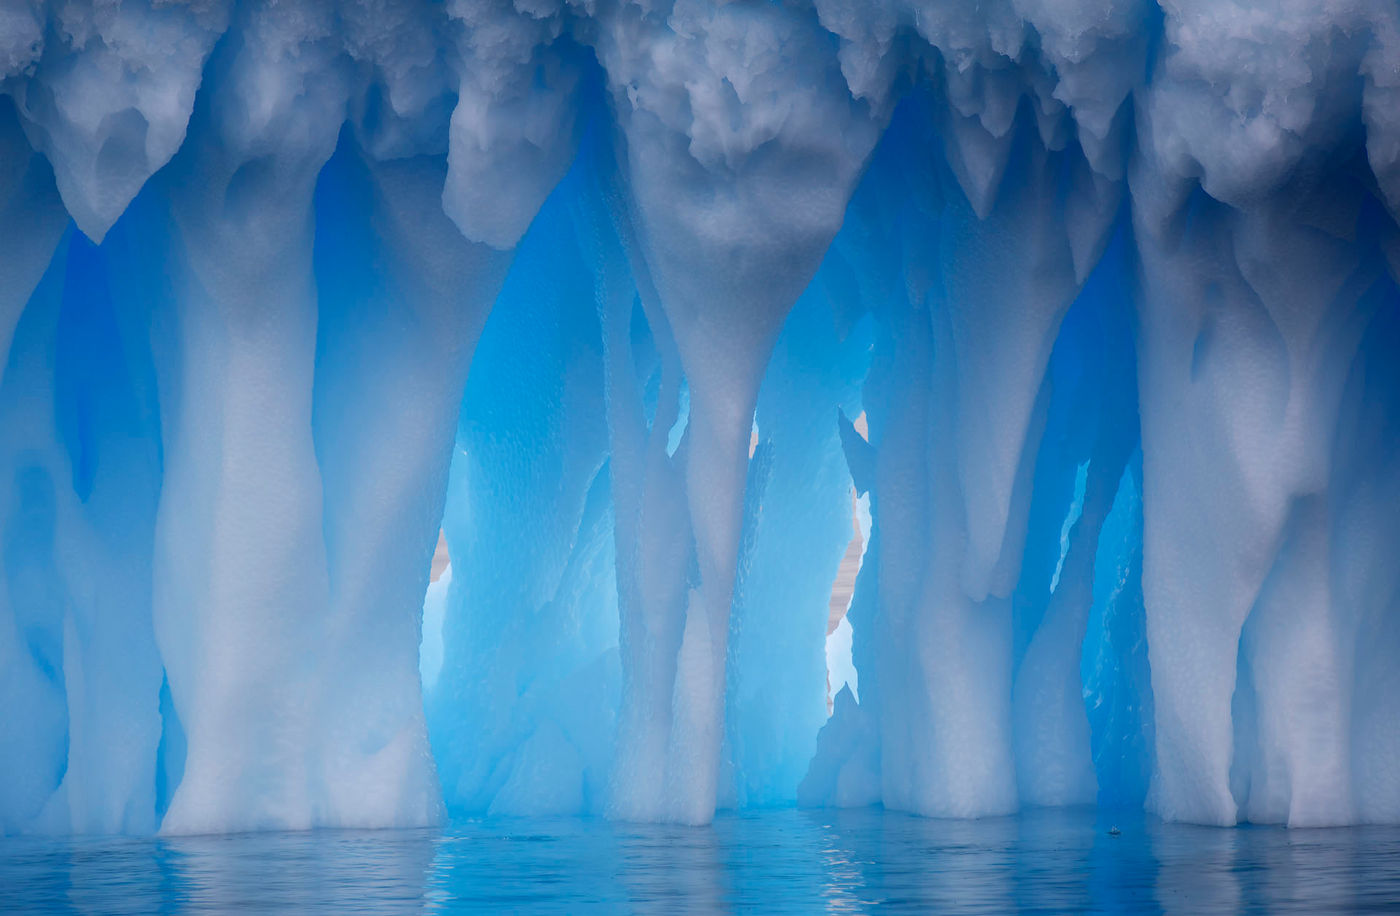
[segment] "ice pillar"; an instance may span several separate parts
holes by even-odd
[[[661,802],[628,806],[627,816],[704,824],[713,817],[718,781],[726,659],[753,413],[762,376],[783,319],[813,274],[838,227],[856,178],[877,137],[870,109],[851,100],[824,32],[793,10],[776,7],[705,10],[678,3],[666,29],[630,5],[607,10],[609,24],[595,46],[608,78],[625,149],[623,164],[638,252],[665,317],[689,388],[689,413],[685,435],[684,481],[696,566],[684,598],[683,625],[671,694],[670,721],[653,719],[618,752],[626,756],[636,744],[665,740],[667,751],[661,789],[626,788]],[[775,50],[771,61],[719,52],[741,36],[744,42],[764,41]],[[668,51],[638,57],[631,33],[639,29]],[[766,105],[775,90],[792,93],[781,117]],[[683,74],[667,60],[686,60],[691,72]],[[688,106],[671,104],[678,93],[689,98]],[[668,671],[654,682],[665,692]]]
[[[174,703],[189,741],[184,774],[161,829],[175,833],[340,823],[349,813],[332,809],[319,768],[318,676],[323,669],[329,588],[322,525],[322,484],[312,440],[312,399],[316,344],[316,293],[312,271],[312,195],[317,174],[335,147],[347,91],[326,41],[329,9],[254,5],[241,8],[235,34],[211,63],[211,90],[197,108],[190,140],[162,176],[173,218],[168,253],[172,282],[172,338],[158,350],[165,471],[156,529],[153,615]]]
[[[1332,604],[1326,535],[1327,490],[1342,390],[1365,323],[1363,295],[1378,277],[1375,258],[1346,240],[1357,218],[1356,187],[1296,187],[1240,211],[1195,192],[1169,220],[1155,221],[1146,207],[1134,212],[1142,267],[1139,336],[1144,468],[1144,590],[1156,712],[1157,758],[1150,805],[1165,817],[1208,823],[1233,824],[1242,801],[1250,819],[1317,825],[1350,817],[1346,742],[1351,688],[1340,680],[1347,654],[1348,610]],[[1323,224],[1301,225],[1286,201],[1309,195]],[[1244,649],[1252,680],[1237,681],[1236,661],[1248,619]],[[1239,799],[1231,792],[1231,760],[1237,765]],[[1246,705],[1231,705],[1240,691]],[[1279,716],[1291,721],[1280,733]]]

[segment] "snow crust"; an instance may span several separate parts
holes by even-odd
[[[1307,826],[1400,821],[1400,374],[1400,9],[1390,0],[799,0],[778,4],[739,0],[15,0],[0,13],[0,832],[134,833],[430,825],[449,815],[581,815],[705,824],[719,807],[878,804],[931,816],[978,817],[1035,805],[1143,805],[1167,820]],[[829,599],[856,512],[864,546],[827,711]],[[451,572],[428,587],[440,530]]]

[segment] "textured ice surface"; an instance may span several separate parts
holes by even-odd
[[[1221,2],[1129,0],[798,0],[782,4],[696,0],[15,0],[0,16],[0,832],[133,833],[432,824],[446,815],[602,813],[618,819],[707,823],[720,807],[863,804],[959,818],[1099,800],[1202,824],[1400,822],[1400,369],[1400,10],[1392,0]],[[856,513],[862,553],[849,605],[830,610]],[[451,571],[428,586],[440,531]]]

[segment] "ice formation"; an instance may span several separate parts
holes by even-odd
[[[1400,823],[1400,228],[1400,8],[1391,0],[792,0],[183,0],[14,0],[0,14],[0,832],[134,833],[429,824],[458,815],[575,815],[705,824],[720,807],[882,805],[929,816],[977,817],[1035,805],[1144,805],[1160,817],[1211,825]]]

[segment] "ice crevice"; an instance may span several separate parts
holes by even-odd
[[[1142,805],[1165,820],[1317,826],[1400,820],[1397,523],[1400,488],[1400,12],[1386,0],[1339,4],[1062,0],[1000,2],[507,0],[23,0],[0,13],[0,832],[131,833],[431,825],[458,816],[573,815],[704,825],[722,808],[873,805],[948,818],[1007,814],[1029,805]],[[827,699],[827,607],[860,504],[869,506],[869,534],[846,616],[859,688]],[[441,538],[452,571],[433,587],[434,626],[422,622],[430,563]]]

